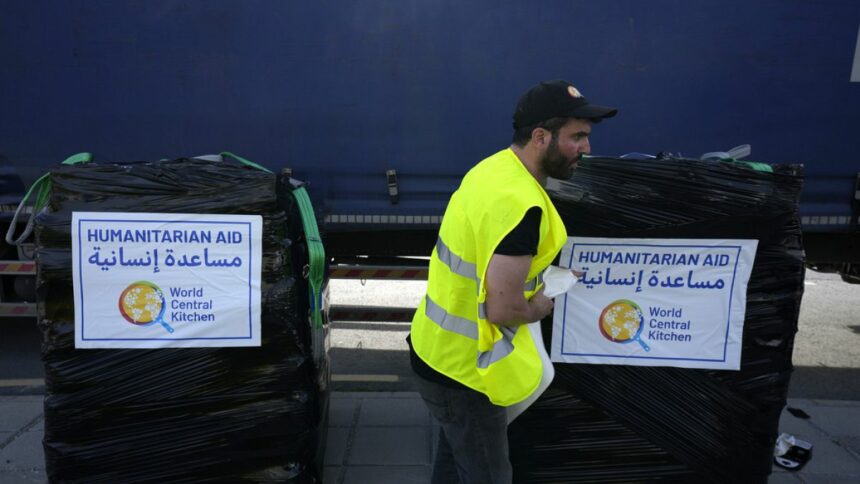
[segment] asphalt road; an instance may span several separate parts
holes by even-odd
[[[838,275],[807,271],[803,298],[793,354],[794,371],[789,390],[789,397],[860,401],[860,315],[860,285],[845,284]],[[408,323],[374,323],[334,322],[332,336],[332,357],[333,371],[338,377],[334,388],[346,390],[384,389],[389,390],[413,390],[413,385],[405,339],[409,328]],[[331,283],[332,303],[346,305],[415,306],[424,293],[425,283],[368,281],[364,285],[356,281],[336,280]]]
[[[860,400],[860,318],[857,313],[860,302],[860,285],[847,284],[836,275],[808,271],[793,355],[795,368],[789,392],[790,397],[841,400]],[[409,323],[336,322],[332,322],[331,355],[335,390],[413,390],[413,377],[409,364],[405,338],[409,330]],[[0,319],[0,393],[40,393],[43,375],[40,359],[40,334],[33,319]],[[415,306],[424,293],[425,282],[383,281],[368,281],[364,284],[358,281],[333,280],[330,287],[332,304],[404,307]]]
[[[860,400],[860,285],[844,283],[838,275],[807,271],[806,281],[793,354],[795,369],[790,386],[789,397],[843,400]]]

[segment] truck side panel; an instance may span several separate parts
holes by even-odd
[[[0,18],[0,151],[30,183],[50,165],[77,151],[91,151],[109,160],[152,159],[233,151],[274,169],[289,166],[297,177],[308,181],[317,206],[329,222],[346,215],[439,216],[458,180],[476,161],[509,144],[511,112],[519,94],[541,78],[571,79],[591,100],[621,107],[619,116],[596,129],[591,143],[596,154],[669,151],[691,156],[750,142],[755,161],[805,164],[808,178],[802,209],[804,216],[829,217],[817,230],[847,230],[851,221],[853,188],[860,166],[860,82],[850,79],[856,66],[860,11],[855,0],[800,2],[743,0],[670,2],[556,0],[543,2],[502,1],[290,2],[271,0],[186,2],[177,0],[126,1],[3,2]],[[397,171],[399,201],[392,203],[384,175],[389,168]]]

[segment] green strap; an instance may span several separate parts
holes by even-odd
[[[773,168],[769,165],[765,163],[749,161],[739,160],[732,158],[724,158],[720,160],[722,161],[733,162],[739,164],[744,165],[753,170],[762,172],[766,172],[773,173]]]
[[[223,157],[227,156],[232,158],[247,166],[249,166],[269,173],[273,173],[271,171],[261,165],[260,165],[230,152],[222,152],[219,154]]]
[[[7,231],[6,236],[6,242],[11,245],[17,245],[25,241],[32,231],[36,213],[46,206],[49,200],[52,187],[51,184],[50,173],[46,173],[36,180],[31,186],[19,204]],[[24,231],[16,240],[14,234],[18,221],[20,215],[27,201],[34,191],[37,193],[32,212]],[[60,164],[68,165],[92,162],[92,154],[88,152],[83,152],[70,156]]]
[[[40,210],[47,204],[50,196],[51,186],[50,173],[46,173],[36,180],[27,192],[21,202],[20,207],[24,205],[34,191],[38,191],[36,197],[34,204],[34,212]]]
[[[35,182],[24,198],[22,202],[26,201],[33,189],[39,186],[39,189],[34,206],[35,211],[41,210],[47,203],[49,199],[51,190],[51,182],[49,174],[46,173]],[[65,160],[60,164],[69,165],[88,163],[92,161],[92,154],[88,152],[82,152],[71,156]]]
[[[82,152],[71,156],[61,163],[62,164],[70,165],[73,164],[87,163],[92,161],[92,154],[88,152]]]
[[[292,192],[297,201],[301,215],[307,243],[309,256],[309,268],[308,279],[311,290],[310,299],[310,307],[313,321],[316,328],[321,328],[323,323],[321,309],[321,291],[324,278],[325,252],[320,236],[312,204],[305,188],[301,187]]]

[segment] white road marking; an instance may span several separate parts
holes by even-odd
[[[817,283],[810,281],[804,281],[804,284],[808,286],[813,286],[817,285]]]
[[[331,378],[332,382],[397,382],[401,380],[398,375],[384,374],[332,374]]]
[[[350,382],[397,382],[401,380],[398,375],[388,374],[332,374],[331,381]],[[0,388],[5,387],[43,386],[45,384],[44,379],[5,379],[0,381]]]
[[[0,387],[12,387],[35,386],[41,386],[45,384],[44,379],[7,379],[3,380],[0,380]]]

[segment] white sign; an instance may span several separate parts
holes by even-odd
[[[747,287],[757,248],[757,240],[645,239],[618,239],[571,237],[563,249],[560,258],[560,266],[584,272],[579,283],[563,296],[555,299],[551,358],[555,362],[739,370]]]
[[[139,348],[260,346],[260,336],[262,217],[247,215],[74,212],[72,219],[72,238],[75,311],[75,348]]]

